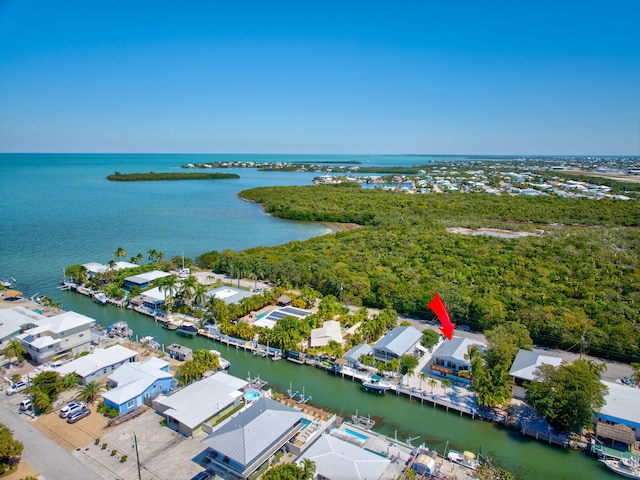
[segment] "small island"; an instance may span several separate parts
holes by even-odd
[[[210,173],[201,173],[197,172],[189,173],[156,173],[152,172],[144,173],[134,173],[124,174],[116,171],[114,174],[107,176],[107,180],[112,181],[131,181],[135,182],[142,181],[155,181],[178,180],[207,180],[230,179],[237,179],[241,177],[236,174]]]

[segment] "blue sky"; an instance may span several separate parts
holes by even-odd
[[[386,153],[640,155],[640,0],[592,1],[352,1],[109,1],[0,0],[0,152]]]

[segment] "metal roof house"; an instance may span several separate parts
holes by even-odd
[[[153,270],[145,273],[140,274],[125,278],[124,285],[126,289],[136,286],[142,289],[148,288],[155,279],[166,277],[171,275],[169,273],[157,270]]]
[[[360,357],[364,355],[371,355],[373,350],[371,346],[367,344],[361,344],[355,346],[343,355],[343,358],[347,360],[347,365],[352,368],[356,368],[359,366],[361,366]]]
[[[470,379],[470,361],[467,359],[469,346],[477,345],[481,347],[479,343],[463,337],[453,337],[452,340],[443,342],[440,346],[434,353],[431,360],[426,368],[427,372],[433,375],[444,377],[465,383],[469,383]]]
[[[595,420],[607,423],[626,425],[634,430],[636,438],[640,440],[640,389],[625,385],[605,381],[601,381],[608,389],[608,393],[604,396],[605,404],[598,412],[594,412]]]
[[[328,345],[331,340],[335,341],[341,344],[342,342],[342,335],[340,322],[334,320],[330,320],[324,322],[322,327],[311,330],[310,343],[310,347],[320,347]]]
[[[278,451],[282,449],[305,424],[301,422],[303,414],[299,411],[268,398],[262,397],[245,410],[236,416],[231,418],[211,433],[202,443],[207,446],[206,456],[214,468],[244,479],[248,478]]]
[[[332,435],[324,434],[298,459],[299,465],[307,458],[316,464],[316,475],[320,478],[334,480],[377,480],[383,477],[384,472],[390,464],[390,460]]]
[[[514,360],[509,373],[514,378],[513,395],[516,398],[523,399],[526,393],[522,382],[536,380],[535,371],[540,365],[548,364],[547,365],[559,366],[563,362],[561,358],[551,356],[527,350],[520,349]]]
[[[17,336],[32,359],[39,363],[45,363],[53,359],[62,357],[66,354],[76,355],[82,352],[89,351],[92,339],[91,337],[90,328],[96,321],[91,318],[71,311],[48,317],[43,317],[39,320],[33,320],[33,326]]]
[[[201,429],[204,423],[230,406],[239,405],[242,400],[243,394],[241,390],[247,387],[248,382],[223,372],[217,372],[212,376],[193,383],[167,397],[160,397],[153,402],[154,409],[165,417],[168,427],[186,436],[192,436]]]
[[[113,387],[103,393],[103,398],[106,405],[118,410],[119,414],[123,414],[144,404],[146,399],[153,398],[160,394],[170,392],[172,387],[172,374],[168,372],[169,363],[156,357],[152,357],[141,362],[129,363],[122,365],[109,376],[108,386]]]
[[[70,373],[75,373],[79,375],[81,383],[85,384],[91,381],[96,381],[106,377],[124,364],[134,362],[138,352],[119,345],[115,345],[108,348],[97,348],[90,354],[76,359],[57,368],[55,370],[62,375],[66,375]]]
[[[8,309],[0,309],[0,347],[4,347],[6,343],[12,339],[22,331],[23,329],[33,327],[36,322],[44,318],[42,315],[34,311],[21,306]]]
[[[410,326],[398,326],[385,335],[385,336],[373,345],[373,353],[374,359],[386,363],[395,358],[399,360],[403,355],[411,355],[420,356],[420,351],[417,346],[422,338],[422,333],[418,330]]]
[[[205,293],[206,298],[216,297],[215,298],[223,301],[227,304],[235,304],[240,302],[243,298],[247,298],[251,297],[255,295],[255,293],[240,289],[226,286],[222,286],[211,290]]]

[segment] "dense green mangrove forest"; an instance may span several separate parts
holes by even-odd
[[[310,286],[326,295],[335,295],[347,304],[393,308],[400,313],[435,321],[426,305],[437,291],[445,302],[455,322],[483,330],[511,320],[525,324],[536,343],[626,361],[640,358],[640,268],[640,205],[634,201],[571,199],[552,197],[500,196],[465,194],[412,195],[344,186],[268,187],[242,191],[241,198],[258,203],[270,214],[285,219],[359,224],[359,228],[274,247],[255,248],[244,251],[209,252],[199,257],[198,262],[208,268],[272,281],[287,287]],[[452,233],[453,227],[474,229],[480,227],[532,233],[528,236],[510,238]]]

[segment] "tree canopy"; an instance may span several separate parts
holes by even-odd
[[[550,365],[542,365],[537,368],[535,373],[537,381],[526,382],[526,401],[535,408],[537,412],[544,416],[551,426],[561,431],[580,433],[583,427],[590,425],[594,410],[601,408],[604,404],[604,397],[608,390],[606,386],[600,382],[600,376],[606,367],[605,363],[599,364],[589,360],[580,359],[572,363],[563,363],[557,367]]]
[[[13,438],[12,432],[9,428],[2,424],[0,424],[0,474],[4,474],[6,470],[14,467],[19,462],[23,449],[23,444]]]

